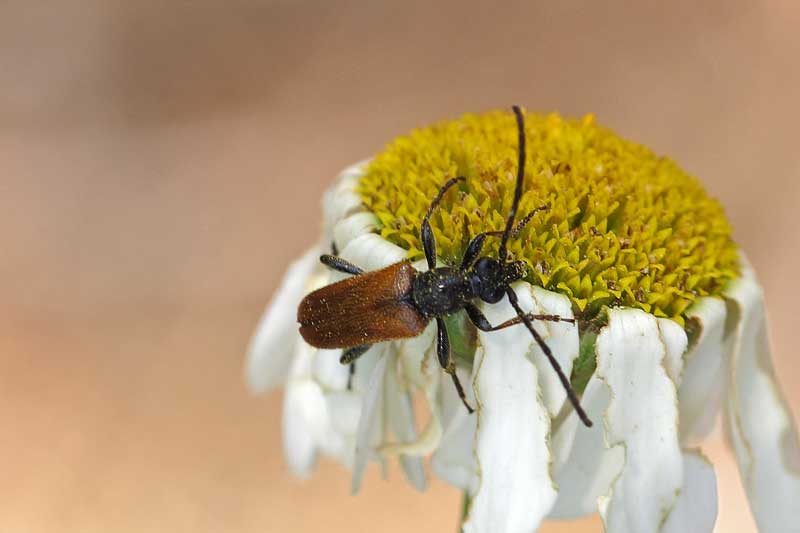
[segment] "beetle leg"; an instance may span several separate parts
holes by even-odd
[[[461,270],[467,270],[472,266],[479,256],[488,233],[480,233],[473,238],[468,245],[462,260],[461,266]]]
[[[455,369],[455,365],[450,357],[450,343],[448,334],[444,320],[437,316],[437,353],[440,364],[446,373],[450,374],[459,397],[470,414],[475,411],[468,403],[462,386],[457,376]]]
[[[344,365],[349,365],[349,370],[347,386],[347,391],[352,390],[352,382],[355,371],[355,360],[365,353],[372,345],[360,345],[344,350],[340,358],[340,363]]]
[[[352,390],[352,385],[356,367],[356,360],[368,350],[372,345],[361,345],[350,348],[344,351],[340,359],[341,364],[349,365],[349,370],[348,374],[347,387],[348,391]]]
[[[353,362],[366,352],[372,345],[360,345],[353,347],[344,350],[340,358],[340,363],[344,365],[349,364]]]
[[[456,177],[449,180],[441,187],[437,195],[432,202],[426,214],[423,219],[421,226],[421,233],[420,238],[422,242],[429,269],[435,268],[436,264],[436,246],[435,239],[429,221],[434,209],[438,206],[447,190],[460,181],[465,181],[465,177]]]
[[[537,314],[529,313],[525,315],[529,320],[556,322],[563,322],[575,324],[576,320],[572,318],[563,317],[559,315],[547,314]],[[492,326],[490,329],[484,331],[495,331],[519,324],[525,320],[519,317],[515,317],[496,326]]]
[[[355,275],[360,275],[365,271],[357,266],[335,255],[324,254],[320,256],[320,261],[325,265],[334,270],[345,273]]]
[[[349,364],[348,378],[347,383],[347,390],[350,391],[352,390],[352,384],[356,369],[356,363],[354,360],[353,362]]]
[[[492,326],[480,310],[473,304],[467,303],[464,307],[471,322],[479,329],[483,331],[495,331],[509,327],[523,322],[523,319],[518,316],[508,320],[496,326]],[[575,318],[568,318],[550,314],[534,314],[530,313],[525,315],[529,320],[533,320],[557,322],[566,322],[574,324]]]
[[[447,372],[453,371],[454,367],[450,357],[450,346],[449,337],[444,320],[437,316],[437,353],[440,365]]]
[[[421,238],[429,270],[435,268],[436,264],[436,242],[430,225],[427,216],[423,221],[421,229]]]

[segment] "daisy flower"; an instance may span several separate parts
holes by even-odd
[[[314,349],[298,335],[297,306],[306,293],[347,277],[320,264],[318,256],[330,252],[332,242],[344,259],[370,272],[407,259],[420,271],[427,270],[420,234],[420,222],[443,182],[460,175],[467,179],[446,196],[431,218],[440,265],[459,265],[470,239],[482,232],[503,230],[513,198],[518,149],[514,115],[498,111],[442,122],[396,139],[374,158],[344,170],[324,198],[324,226],[320,243],[289,267],[250,344],[246,365],[246,379],[255,394],[284,385],[283,431],[286,460],[296,475],[309,476],[320,453],[351,468],[353,491],[359,490],[366,464],[398,458],[408,481],[421,491],[432,474],[464,491],[467,503],[462,528],[467,533],[535,532],[544,518],[568,519],[599,512],[608,533],[712,532],[717,513],[716,477],[701,447],[721,417],[739,465],[741,480],[760,531],[768,533],[800,531],[800,449],[791,413],[781,393],[771,363],[763,293],[745,256],[734,244],[722,207],[675,163],[596,124],[591,115],[572,121],[556,115],[526,115],[527,161],[519,213],[535,213],[508,244],[509,255],[527,265],[527,274],[512,286],[525,312],[569,319],[534,323],[578,393],[593,426],[582,425],[548,359],[523,324],[488,333],[475,328],[462,311],[446,317],[453,361],[474,414],[469,414],[437,360],[434,322],[415,338],[376,344],[358,359],[350,384],[349,368],[339,364],[341,350]],[[517,315],[506,297],[496,304],[475,303],[493,325]],[[482,254],[497,258],[500,243],[487,241]],[[424,410],[415,412],[415,396],[423,398]]]

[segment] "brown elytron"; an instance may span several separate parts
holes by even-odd
[[[300,333],[309,344],[324,349],[344,348],[417,336],[424,330],[430,319],[423,317],[411,304],[411,292],[417,271],[407,262],[400,262],[376,271],[368,272],[321,288],[307,295],[299,305],[297,318],[300,325]]]

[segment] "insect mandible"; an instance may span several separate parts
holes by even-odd
[[[532,320],[575,321],[555,315],[525,314],[510,284],[525,277],[528,266],[522,261],[508,260],[507,245],[510,235],[519,233],[539,208],[530,213],[515,227],[514,222],[522,193],[526,155],[524,118],[519,106],[513,106],[518,132],[518,166],[513,200],[504,231],[484,232],[477,235],[469,242],[459,267],[436,267],[436,244],[429,220],[447,191],[457,183],[466,181],[464,177],[451,178],[442,186],[423,219],[420,236],[429,270],[424,272],[416,270],[409,261],[402,261],[376,271],[366,272],[359,267],[335,255],[321,255],[320,261],[330,268],[353,276],[311,292],[300,303],[297,316],[302,337],[312,346],[325,349],[344,349],[340,359],[341,364],[349,364],[352,378],[355,361],[375,343],[413,337],[420,335],[431,320],[437,322],[437,354],[440,365],[451,377],[460,398],[470,413],[474,410],[468,403],[451,358],[449,337],[444,317],[464,310],[472,323],[480,330],[489,332],[522,323],[529,331],[557,374],[574,409],[587,427],[592,425],[568,379],[546,343],[533,326]],[[493,327],[473,302],[478,299],[491,304],[499,302],[506,295],[518,316]],[[479,255],[488,236],[501,236],[498,258]]]

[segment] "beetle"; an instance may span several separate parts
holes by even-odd
[[[329,268],[354,276],[312,291],[299,304],[297,316],[301,334],[307,343],[318,348],[344,350],[339,363],[349,364],[351,378],[355,361],[375,343],[413,337],[420,335],[432,319],[437,322],[437,354],[440,365],[451,377],[460,398],[470,413],[474,411],[467,401],[450,354],[450,343],[444,317],[463,310],[471,322],[482,331],[494,331],[521,323],[528,329],[558,376],[572,405],[585,425],[590,428],[592,423],[581,406],[578,397],[549,347],[533,326],[532,320],[575,321],[555,315],[526,314],[521,308],[511,284],[527,275],[527,266],[523,261],[508,260],[507,244],[510,236],[519,232],[539,208],[530,213],[515,227],[514,223],[522,192],[526,155],[524,118],[519,106],[512,106],[517,124],[519,146],[515,193],[504,231],[484,232],[477,235],[469,242],[459,267],[436,267],[436,244],[429,220],[447,191],[458,183],[466,181],[464,177],[450,178],[439,190],[422,221],[420,237],[428,267],[427,271],[417,271],[407,259],[376,271],[367,272],[333,253],[322,255],[319,260]],[[518,316],[496,326],[492,325],[473,302],[478,299],[490,304],[499,302],[506,295]],[[501,236],[501,242],[498,257],[480,256],[486,237]]]

